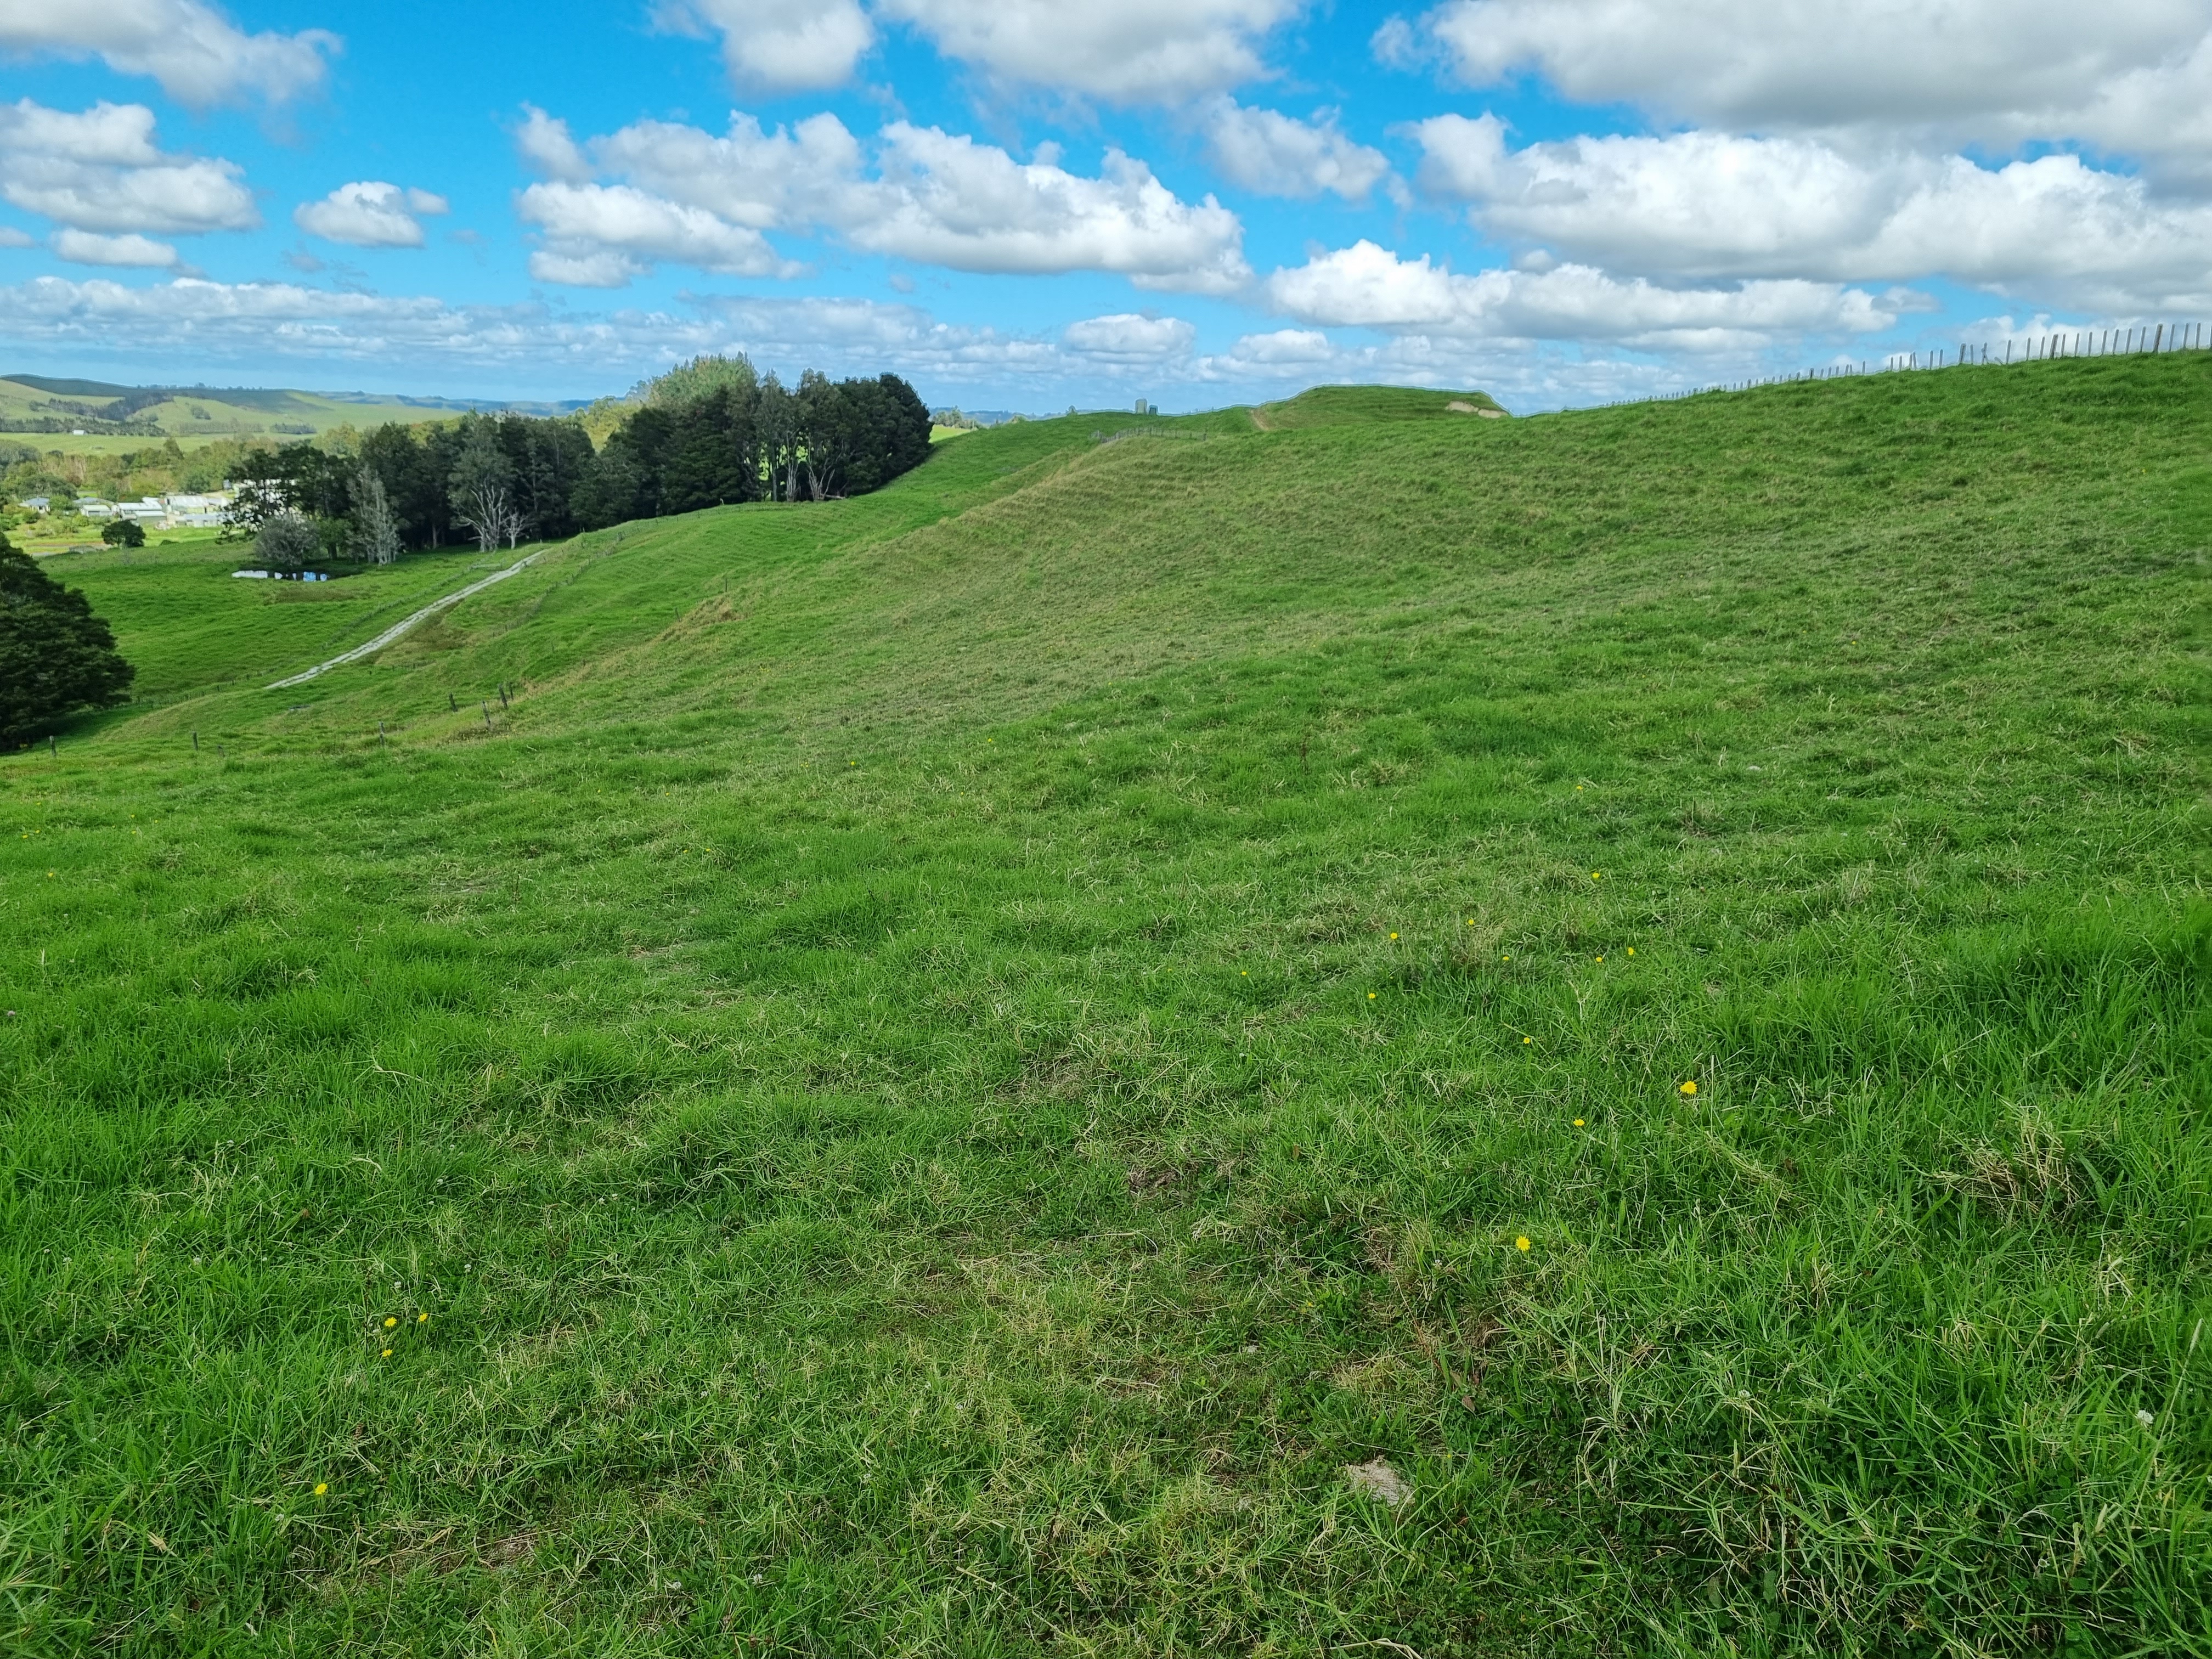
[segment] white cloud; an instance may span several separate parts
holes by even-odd
[[[1225,97],[1218,101],[1206,125],[1209,148],[1216,166],[1232,182],[1260,194],[1306,198],[1330,191],[1347,201],[1363,200],[1389,173],[1389,161],[1381,152],[1352,141],[1339,129],[1335,110],[1322,110],[1310,124],[1271,110],[1243,107]]]
[[[1493,85],[1532,72],[1579,102],[1634,104],[1669,119],[1777,131],[1864,126],[1897,140],[1908,131],[2002,142],[2079,141],[2168,158],[2181,172],[2203,175],[2212,167],[2212,19],[2201,0],[2109,0],[2091,15],[2056,0],[1449,0],[1423,20],[1423,33],[1470,85]],[[1402,59],[1413,46],[1409,30],[1377,34],[1377,55]]]
[[[1143,161],[1109,149],[1099,178],[1086,178],[1042,161],[1022,164],[995,146],[901,122],[882,133],[882,180],[850,196],[842,233],[856,247],[967,271],[1039,273],[1089,270],[1123,274],[1142,288],[1220,294],[1233,292],[1249,282],[1238,219],[1209,196],[1198,204],[1185,204],[1158,180]]]
[[[734,112],[725,136],[717,137],[688,125],[647,120],[591,142],[590,153],[598,171],[623,178],[648,191],[714,213],[731,222],[758,230],[799,226],[842,217],[865,164],[860,143],[834,114],[822,113],[769,133],[750,115]]]
[[[672,27],[714,30],[723,34],[726,62],[733,82],[744,89],[769,94],[838,87],[848,81],[860,58],[873,46],[874,30],[856,0],[817,0],[795,4],[790,0],[671,0],[660,11],[663,22]]]
[[[656,261],[678,262],[725,275],[791,276],[802,268],[783,259],[757,230],[729,223],[705,210],[666,200],[629,186],[550,181],[533,185],[524,191],[517,204],[521,218],[544,230],[548,246],[533,256],[531,272],[539,280],[581,286],[615,287],[648,272]]]
[[[75,229],[106,234],[191,234],[253,228],[260,222],[251,194],[240,181],[240,169],[228,161],[185,157],[162,153],[155,143],[155,114],[143,106],[101,103],[79,114],[49,109],[27,100],[0,106],[0,198]]]
[[[308,233],[328,240],[363,247],[421,247],[425,235],[417,216],[442,216],[450,210],[446,198],[429,192],[379,181],[362,181],[343,185],[324,199],[299,206],[293,216],[296,225]]]
[[[172,95],[190,105],[204,106],[251,94],[277,102],[301,96],[320,86],[325,72],[325,55],[339,50],[338,37],[315,28],[289,35],[268,33],[248,35],[200,0],[9,0],[0,9],[0,52],[79,58],[98,56],[117,72],[152,76]]]
[[[829,232],[855,249],[968,271],[1030,274],[1095,270],[1125,275],[1142,288],[1231,293],[1249,281],[1239,220],[1212,198],[1186,204],[1158,181],[1144,162],[1110,150],[1097,178],[1071,173],[1046,155],[1027,163],[972,138],[897,121],[878,134],[873,177],[860,141],[827,112],[769,133],[749,115],[736,114],[720,137],[684,125],[645,121],[579,146],[560,123],[533,111],[519,137],[526,155],[556,176],[523,194],[524,216],[546,228],[554,254],[580,262],[596,248],[768,275],[762,231]],[[626,180],[613,186],[579,182],[577,169]],[[617,199],[630,228],[617,235],[611,228]],[[545,280],[563,280],[550,260],[538,273]],[[752,247],[750,263],[729,250]]]
[[[1304,9],[1304,0],[1107,0],[1106,3],[1072,4],[1066,0],[878,0],[879,15],[916,26],[945,55],[975,66],[997,82],[1065,92],[1117,103],[1172,103],[1245,83],[1266,72],[1256,46],[1269,32]]]
[[[186,277],[135,288],[106,277],[77,281],[47,276],[0,289],[0,344],[51,349],[90,363],[105,353],[120,363],[245,366],[236,372],[305,375],[304,365],[324,365],[352,377],[379,374],[417,392],[458,374],[526,382],[558,396],[621,389],[645,374],[702,353],[744,352],[791,377],[807,366],[838,375],[899,372],[923,386],[989,387],[994,394],[1044,386],[1043,404],[1064,403],[1075,380],[1119,385],[1125,376],[1163,374],[1161,357],[1096,357],[1052,339],[942,322],[918,307],[850,299],[720,296],[695,301],[680,312],[628,308],[591,315],[538,304],[464,307],[432,296],[386,296],[278,283],[229,284]]]
[[[1266,299],[1278,311],[1304,322],[1410,332],[1528,339],[1611,339],[1648,349],[1703,351],[1743,349],[1776,337],[1808,333],[1869,334],[1892,326],[1905,303],[1898,296],[1876,296],[1829,283],[1759,280],[1722,288],[1667,288],[1643,280],[1624,281],[1585,265],[1565,264],[1546,271],[1489,270],[1466,276],[1432,264],[1426,255],[1410,262],[1364,239],[1350,247],[1315,257],[1304,267],[1278,270],[1265,284]]]
[[[10,226],[0,225],[0,247],[24,248],[37,246],[37,239],[19,228]]]
[[[1188,355],[1197,336],[1194,325],[1182,319],[1122,313],[1084,319],[1070,325],[1064,332],[1065,343],[1076,351],[1103,358],[1151,362]]]
[[[52,240],[53,251],[60,258],[75,263],[108,266],[171,269],[180,262],[174,246],[136,234],[112,236],[66,228],[58,231]]]
[[[1425,152],[1419,181],[1430,193],[1469,203],[1487,231],[1613,270],[1674,277],[1797,276],[1832,282],[1909,281],[1939,276],[2000,289],[2027,283],[2103,308],[2127,309],[2203,294],[2212,285],[2212,207],[2157,200],[2142,179],[2094,169],[2069,155],[1984,168],[1965,158],[1893,151],[1864,157],[1812,137],[1749,138],[1698,131],[1661,137],[1580,137],[1510,151],[1496,119],[1443,116],[1412,129]]]
[[[581,182],[592,177],[592,167],[574,139],[566,122],[533,106],[524,105],[525,120],[516,131],[517,147],[526,165],[545,177],[571,182]]]

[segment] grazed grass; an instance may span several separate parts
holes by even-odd
[[[1099,416],[969,434],[884,495],[825,508],[742,508],[580,541],[365,666],[283,695],[209,689],[3,768],[6,992],[0,1572],[7,1642],[27,1652],[1284,1654],[2206,1652],[2208,1217],[2203,599],[2212,508],[2207,366],[2173,358],[1879,379],[1571,416],[1258,430],[1237,412],[1095,446]],[[188,599],[171,636],[155,587],[116,609],[127,651],[222,663],[220,619]],[[1342,1473],[1380,1457],[1413,1488],[1392,1509]],[[94,565],[79,578],[104,605],[144,570]]]

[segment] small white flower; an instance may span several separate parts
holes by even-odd
[[[2154,1415],[2148,1410],[2139,1409],[2136,1413],[2136,1418],[2139,1424],[2146,1429],[2154,1427],[2156,1420]]]

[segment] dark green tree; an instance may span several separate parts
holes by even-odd
[[[143,548],[147,544],[143,526],[135,520],[116,518],[103,527],[100,537],[102,542],[109,545],[127,548]]]
[[[94,615],[82,593],[63,586],[0,534],[0,742],[18,743],[77,709],[112,706],[125,700],[136,672],[118,654],[108,624]]]

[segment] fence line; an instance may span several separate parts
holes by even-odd
[[[2165,354],[2212,349],[2212,342],[2203,323],[2182,323],[2119,329],[2071,331],[2027,337],[2015,354],[2014,338],[2005,339],[2000,356],[1995,345],[1963,343],[1957,351],[1894,353],[1878,363],[1838,364],[1777,376],[1699,386],[1676,392],[1617,400],[1601,406],[1618,407],[1756,389],[1768,386],[1798,384],[1887,373],[1916,372],[1960,367],[1997,367],[2058,359]]]

